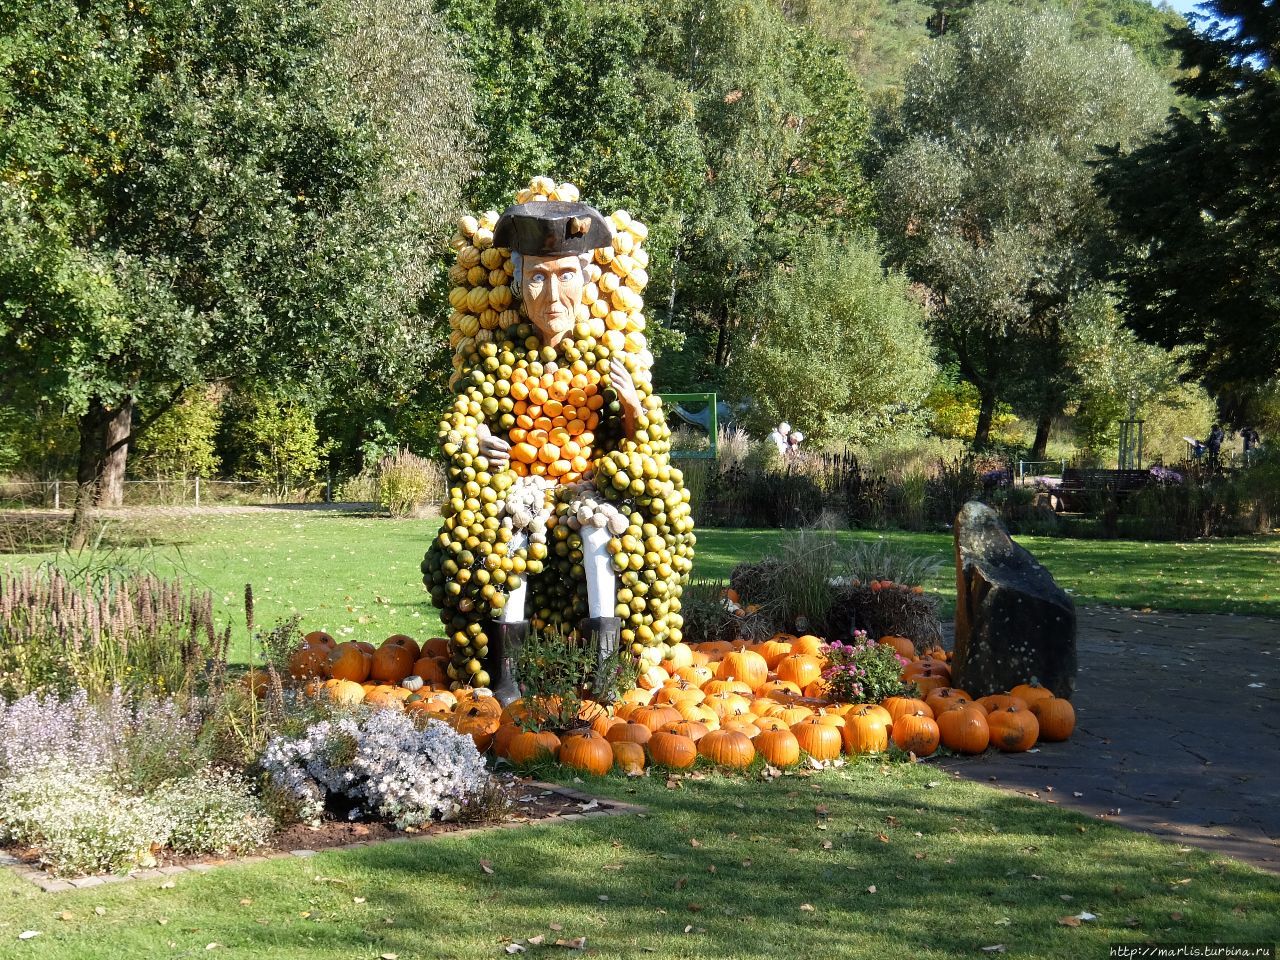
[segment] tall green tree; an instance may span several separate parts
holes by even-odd
[[[1098,174],[1110,197],[1124,251],[1120,269],[1126,309],[1136,329],[1168,346],[1190,346],[1198,376],[1225,401],[1227,415],[1243,418],[1259,388],[1275,382],[1280,365],[1280,7],[1272,0],[1209,0],[1194,29],[1182,29],[1172,39],[1189,74],[1177,83],[1179,91],[1206,103],[1194,114],[1173,113],[1158,138],[1129,152],[1114,151]]]
[[[876,244],[865,240],[837,241],[816,233],[801,245],[794,265],[780,265],[755,289],[746,319],[740,359],[733,367],[733,392],[753,401],[745,421],[762,434],[784,420],[816,442],[869,443],[920,428],[924,403],[937,373],[923,309],[910,294],[908,282],[901,273],[884,271]]]
[[[418,311],[423,240],[438,231],[431,214],[456,202],[457,185],[469,166],[467,152],[426,146],[447,124],[401,124],[415,98],[435,92],[434,109],[465,121],[471,98],[439,23],[420,4],[416,53],[378,38],[373,19],[386,4],[337,0],[153,0],[145,5],[123,0],[0,0],[0,192],[0,367],[80,417],[78,519],[93,500],[118,503],[129,441],[149,424],[132,416],[139,403],[157,418],[191,385],[226,380],[380,388],[420,374],[428,333]]]
[[[734,355],[735,339],[751,287],[789,257],[799,239],[810,231],[851,232],[867,224],[870,194],[860,163],[868,119],[860,88],[846,62],[804,27],[793,24],[770,0],[674,0],[440,0],[447,19],[463,34],[478,86],[479,117],[490,145],[473,191],[476,203],[499,207],[533,175],[544,173],[580,184],[589,200],[603,207],[624,206],[649,224],[652,263],[647,297],[660,347],[667,329],[688,336],[685,356],[670,368],[660,359],[657,377],[685,385],[717,382]]]
[[[932,324],[945,356],[978,391],[981,403],[974,444],[986,445],[996,404],[1003,399],[1021,399],[1038,423],[1034,456],[1042,456],[1051,422],[1064,406],[1070,385],[1063,375],[1073,303],[1102,279],[1101,239],[1106,210],[1089,167],[1101,144],[1132,143],[1157,125],[1168,96],[1157,77],[1122,44],[1079,38],[1069,15],[1052,9],[1026,11],[992,4],[976,6],[959,28],[928,48],[908,77],[898,139],[879,176],[881,223],[891,259],[930,291]]]

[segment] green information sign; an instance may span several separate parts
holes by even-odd
[[[717,395],[713,393],[671,393],[659,395],[668,410],[667,422],[669,426],[673,426],[673,419],[686,424],[690,421],[672,412],[670,408],[678,406],[695,417],[702,411],[688,409],[692,407],[707,406],[707,423],[702,423],[700,417],[693,422],[704,427],[707,431],[709,440],[708,449],[699,451],[686,451],[672,450],[671,455],[672,459],[702,459],[715,460],[718,452],[718,428]]]

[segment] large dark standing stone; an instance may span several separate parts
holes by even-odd
[[[1074,689],[1077,666],[1075,607],[1072,600],[1027,550],[1013,542],[996,512],[984,504],[971,500],[960,510],[955,523],[957,594],[955,629],[954,683],[976,697],[1002,692],[1033,678],[1060,697],[1070,697]]]

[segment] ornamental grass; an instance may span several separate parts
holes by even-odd
[[[136,693],[196,693],[200,687],[221,684],[225,670],[230,628],[219,633],[214,621],[212,595],[186,586],[180,579],[164,580],[152,574],[116,575],[74,579],[53,566],[34,570],[29,568],[0,574],[0,697],[11,700],[34,691],[68,693],[80,687],[96,698],[117,688]]]

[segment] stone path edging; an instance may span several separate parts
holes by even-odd
[[[507,829],[518,829],[648,812],[646,807],[609,798],[602,798],[562,785],[536,781],[521,784],[523,788],[549,791],[564,798],[585,804],[597,800],[608,805],[607,809],[590,810],[568,814],[553,814],[538,820],[507,822],[464,828],[443,833],[425,833],[392,837],[380,840],[361,841],[319,849],[299,849],[246,857],[136,870],[126,874],[107,874],[68,879],[58,877],[9,855],[0,852],[0,866],[48,893],[54,893],[143,880],[161,879],[188,874],[202,874],[218,869],[259,864],[274,860],[311,858],[319,854],[396,843],[416,843]]]

